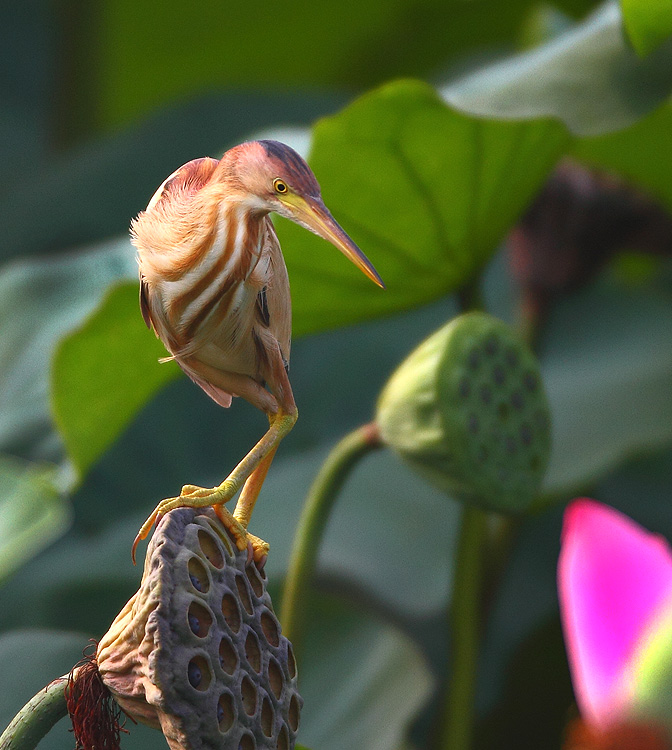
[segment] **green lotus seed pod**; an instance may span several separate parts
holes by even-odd
[[[266,575],[247,559],[247,551],[238,551],[212,510],[181,508],[168,513],[156,530],[148,548],[141,588],[124,608],[98,646],[97,658],[100,675],[118,703],[132,717],[156,728],[161,728],[172,750],[290,750],[294,748],[302,701],[297,689],[296,666],[290,642],[283,636],[266,587]]]
[[[380,396],[377,409],[377,421],[383,441],[394,449],[408,464],[441,489],[462,500],[499,512],[523,512],[530,508],[539,489],[550,453],[550,414],[537,362],[531,352],[506,324],[484,313],[475,312],[460,315],[424,341],[395,371]]]

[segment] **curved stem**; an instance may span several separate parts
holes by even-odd
[[[308,589],[330,513],[339,491],[353,468],[362,457],[372,450],[381,446],[378,429],[374,422],[362,426],[346,436],[334,447],[321,468],[309,491],[296,532],[282,599],[281,618],[283,632],[294,644],[295,650],[300,650],[297,645],[301,638]]]
[[[487,530],[487,514],[476,508],[466,505],[463,510],[457,553],[450,618],[451,632],[451,673],[439,729],[437,746],[438,750],[466,750],[470,747],[473,729],[473,719],[480,630],[484,540]]]
[[[0,738],[0,750],[33,750],[38,743],[59,720],[68,714],[65,696],[65,689],[68,683],[68,675],[55,680],[41,690],[19,711]]]

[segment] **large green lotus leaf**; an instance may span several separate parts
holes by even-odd
[[[668,0],[621,0],[621,4],[625,26],[634,47],[640,55],[647,55],[672,34],[672,2]]]
[[[54,467],[27,465],[7,457],[0,457],[0,583],[4,582],[24,563],[65,532],[70,518],[69,506],[54,487]]]
[[[165,1],[159,13],[152,3],[135,3],[130,0],[107,0],[103,4],[106,33],[101,37],[98,88],[102,122],[114,125],[196,91],[229,86],[253,89],[339,86],[352,92],[401,75],[427,76],[446,66],[447,62],[479,48],[512,46],[532,0],[512,0],[504,5],[492,0],[471,0],[467,2],[428,0],[419,5],[411,0],[367,0],[343,0],[338,5],[297,0],[291,5],[266,3],[254,13],[244,4]]]
[[[634,453],[655,448],[672,440],[672,302],[668,291],[654,283],[637,287],[608,278],[558,305],[552,314],[542,342],[542,370],[553,417],[553,450],[545,484],[546,492],[557,495],[587,487]]]
[[[0,424],[0,447],[4,451],[55,461],[60,460],[62,452],[54,438],[49,415],[48,372],[50,359],[59,338],[79,324],[97,305],[111,282],[137,275],[137,267],[130,244],[126,241],[106,244],[87,253],[65,255],[55,259],[18,261],[5,267],[0,273]],[[104,352],[99,350],[98,355],[104,358]]]
[[[69,455],[81,477],[118,436],[137,412],[159,389],[179,375],[180,371],[176,363],[167,362],[158,367],[159,358],[166,356],[165,346],[147,331],[138,309],[138,283],[115,286],[103,300],[99,309],[79,328],[59,344],[53,361],[52,376],[52,401],[54,416]]]
[[[614,133],[577,140],[572,144],[572,154],[582,161],[596,167],[612,171],[634,182],[665,203],[669,210],[672,210],[672,150],[665,147],[672,129],[672,105],[667,101],[652,113],[627,129]]]
[[[520,119],[554,117],[564,122],[571,131],[581,136],[594,135],[619,130],[633,123],[667,98],[672,90],[672,38],[643,60],[639,58],[623,34],[621,11],[617,3],[609,1],[585,21],[544,45],[493,65],[480,68],[474,73],[444,87],[440,92],[447,102],[469,113],[489,117]],[[649,0],[641,0],[643,6]]]
[[[319,179],[327,205],[377,268],[388,288],[381,292],[332,248],[291,222],[278,222],[278,231],[288,265],[293,293],[295,334],[302,334],[348,324],[421,305],[452,291],[469,281],[491,256],[504,235],[520,215],[567,143],[565,131],[558,123],[538,121],[519,123],[487,120],[464,115],[444,105],[431,87],[418,81],[405,80],[391,83],[361,97],[335,116],[321,120],[315,127],[310,162]]]

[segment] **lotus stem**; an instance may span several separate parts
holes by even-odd
[[[283,632],[293,643],[295,651],[299,651],[303,628],[308,591],[321,544],[331,511],[340,490],[356,464],[369,452],[382,446],[376,424],[370,423],[358,428],[341,440],[331,451],[309,490],[296,532],[282,599],[281,620]]]

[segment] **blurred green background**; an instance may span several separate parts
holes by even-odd
[[[89,638],[99,638],[138,585],[141,571],[130,564],[130,543],[155,503],[187,483],[218,483],[264,430],[264,417],[242,401],[224,412],[169,365],[156,364],[163,350],[146,329],[136,306],[136,265],[127,227],[165,177],[181,164],[261,134],[287,141],[309,156],[331,210],[379,269],[389,289],[380,293],[327,246],[298,228],[277,222],[292,284],[295,315],[291,378],[302,418],[281,447],[256,509],[251,530],[271,542],[268,576],[279,593],[302,500],[322,461],[337,439],[374,416],[377,394],[402,357],[459,310],[459,289],[480,282],[487,311],[523,328],[530,300],[540,305],[538,276],[555,265],[547,258],[516,268],[506,239],[562,158],[608,172],[637,191],[637,226],[614,224],[625,212],[609,185],[574,191],[542,229],[553,238],[550,259],[579,258],[571,283],[547,283],[543,314],[534,317],[535,339],[554,418],[553,453],[543,493],[543,511],[522,521],[499,587],[489,604],[478,684],[476,748],[557,747],[573,702],[559,627],[554,581],[562,503],[582,492],[619,507],[653,530],[672,536],[672,294],[667,211],[672,209],[671,27],[649,21],[646,1],[600,5],[586,1],[406,0],[330,3],[235,3],[128,0],[29,1],[3,7],[0,28],[0,227],[0,722],[4,726],[31,694],[76,663]],[[300,681],[305,702],[300,741],[315,750],[361,747],[388,750],[428,747],[436,700],[451,663],[445,645],[459,504],[411,473],[388,451],[368,457],[345,484],[321,550]],[[134,726],[123,747],[162,748],[161,734]],[[73,743],[63,723],[42,744],[54,748]]]

